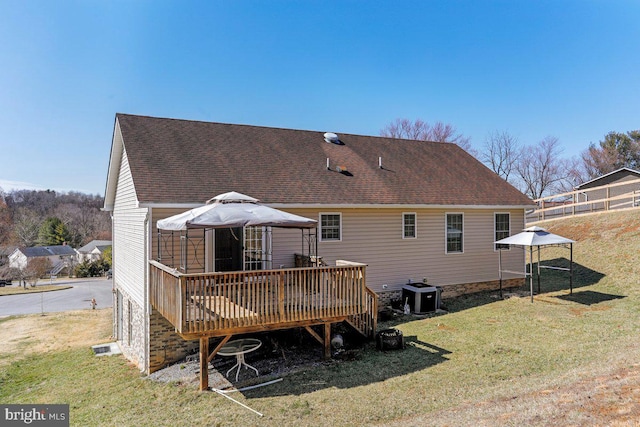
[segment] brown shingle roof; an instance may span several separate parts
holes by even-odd
[[[117,114],[116,118],[120,127],[138,198],[141,203],[201,203],[220,193],[235,191],[260,199],[263,203],[351,205],[374,204],[480,205],[504,205],[515,206],[532,205],[530,200],[455,144],[404,140],[380,137],[339,134],[342,145],[325,142],[322,132],[203,122]],[[336,166],[345,166],[350,174],[335,172]],[[378,168],[378,157],[382,158],[383,169]],[[333,170],[326,170],[327,157]]]

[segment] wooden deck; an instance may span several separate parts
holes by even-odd
[[[325,357],[330,353],[330,329],[332,323],[346,321],[364,335],[371,338],[375,334],[377,319],[377,295],[366,286],[366,265],[360,264],[284,269],[214,273],[182,274],[173,269],[155,261],[150,261],[150,298],[153,308],[170,321],[180,335],[187,340],[200,339],[202,374],[206,376],[206,361],[211,361],[221,346],[233,335],[298,327],[304,327],[325,347]],[[209,337],[224,337],[212,353],[208,353]],[[311,329],[315,325],[324,325],[324,338]],[[201,389],[206,389],[208,380],[201,378]]]

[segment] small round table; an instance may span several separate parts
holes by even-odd
[[[236,340],[230,341],[223,346],[218,352],[217,354],[223,356],[236,356],[237,363],[227,371],[226,376],[228,376],[231,371],[237,367],[236,380],[237,382],[242,365],[243,366],[253,369],[258,376],[259,374],[258,370],[254,367],[246,363],[244,354],[257,350],[262,344],[259,339],[251,338],[245,338]]]

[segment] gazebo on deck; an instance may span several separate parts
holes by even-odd
[[[175,326],[177,332],[185,339],[200,339],[200,390],[208,389],[208,363],[233,335],[271,330],[303,327],[324,346],[325,357],[330,357],[331,324],[345,321],[366,336],[372,337],[375,332],[377,317],[377,295],[366,287],[366,265],[338,260],[335,266],[322,266],[318,263],[316,232],[317,221],[261,205],[258,200],[239,193],[231,192],[214,197],[205,205],[156,222],[159,230],[157,261],[150,261],[150,292],[152,305]],[[271,255],[271,227],[300,229],[302,233],[302,257],[308,261],[303,267],[273,269]],[[210,337],[223,337],[210,354],[209,341]],[[313,325],[323,325],[323,337],[313,329]]]
[[[317,260],[317,244],[316,233],[317,221],[259,204],[259,200],[237,192],[228,192],[210,199],[205,205],[165,219],[158,221],[158,261],[174,266],[184,273],[196,272],[258,270],[265,269],[272,269],[272,227],[295,229],[300,229],[302,233],[301,256],[309,260]],[[179,246],[177,249],[175,232],[179,237]],[[176,256],[179,252],[179,261],[176,263]]]

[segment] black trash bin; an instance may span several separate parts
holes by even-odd
[[[404,339],[402,331],[393,328],[379,331],[376,335],[376,346],[378,350],[387,350],[404,349]]]

